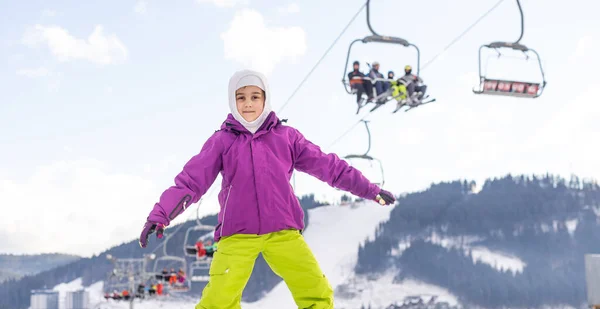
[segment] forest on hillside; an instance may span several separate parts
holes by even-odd
[[[566,179],[547,174],[543,176],[508,176],[486,180],[479,190],[474,182],[465,180],[434,184],[426,190],[405,195],[399,198],[398,203],[391,213],[389,220],[378,227],[375,239],[367,240],[359,246],[358,261],[355,269],[358,274],[378,274],[392,268],[398,270],[396,280],[414,278],[449,289],[465,303],[490,308],[499,308],[503,306],[530,307],[567,304],[578,307],[586,301],[584,262],[584,255],[588,253],[600,253],[600,227],[597,214],[600,210],[600,188],[596,181],[579,179],[576,175]],[[448,237],[469,237],[474,240],[468,246],[482,246],[518,257],[527,264],[521,274],[506,270],[501,271],[481,262],[474,263],[469,251],[459,247],[445,247],[427,240],[434,233]],[[410,243],[409,247],[397,254],[400,243]]]
[[[0,282],[1,282],[10,278],[19,278],[25,275],[30,275],[70,263],[79,259],[79,256],[55,253],[53,254],[18,255],[16,254],[0,254]]]
[[[10,279],[0,284],[0,309],[24,309],[30,306],[30,291],[34,289],[50,289],[58,284],[71,281],[81,277],[85,286],[104,280],[114,267],[106,257],[107,253],[119,258],[139,258],[151,252],[162,243],[154,237],[150,237],[148,248],[142,249],[139,245],[137,239],[112,247],[99,255],[88,258],[82,258],[70,263],[44,271],[34,275],[27,275],[18,279]],[[260,255],[255,264],[253,272],[243,296],[244,301],[256,301],[282,280],[273,273]],[[181,227],[180,232],[172,234],[166,246],[166,252],[170,255],[182,255],[186,230],[196,225],[196,221],[192,220],[184,223],[170,227],[164,232],[166,234]],[[306,210],[325,205],[315,200],[314,195],[307,195],[299,198],[302,208]],[[200,222],[205,225],[217,225],[217,215],[201,218]],[[200,295],[203,285],[193,287],[189,295]],[[154,252],[158,257],[162,256],[163,251],[161,247]],[[305,218],[305,223],[308,229],[310,219],[307,212]],[[190,263],[194,258],[189,258]]]

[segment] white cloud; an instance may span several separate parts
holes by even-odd
[[[0,234],[8,234],[13,240],[12,250],[25,253],[44,252],[61,252],[88,255],[101,252],[111,246],[137,238],[147,215],[162,191],[146,178],[112,171],[102,162],[91,159],[71,161],[60,161],[38,168],[34,174],[21,182],[11,181],[0,175],[0,202],[2,206],[3,223],[0,227]]]
[[[50,49],[53,55],[57,57],[59,61],[64,62],[71,60],[84,60],[103,65],[118,63],[124,61],[128,55],[128,50],[115,34],[105,36],[102,25],[97,25],[91,35],[85,40],[76,38],[70,35],[68,31],[58,26],[48,26],[36,25],[26,33],[22,39],[23,44],[36,48],[39,44],[46,43]]]
[[[304,31],[301,27],[272,27],[270,28],[265,25],[263,16],[257,11],[249,9],[244,9],[237,13],[232,21],[228,30],[220,35],[224,43],[225,59],[230,59],[238,62],[247,67],[262,71],[266,74],[271,73],[277,64],[287,59],[293,59],[304,54],[307,48],[306,43],[306,35]]]
[[[147,2],[144,0],[138,0],[135,5],[134,8],[134,12],[138,14],[145,14],[147,11]]]
[[[44,67],[40,67],[38,68],[26,68],[17,70],[16,73],[17,75],[32,78],[46,77],[51,75],[52,73],[51,71]]]
[[[238,5],[246,5],[250,2],[247,0],[195,0],[199,3],[212,3],[218,7],[227,8],[231,8]]]
[[[300,8],[298,4],[294,2],[295,3],[291,3],[286,6],[283,6],[278,8],[278,12],[281,14],[289,14],[296,13],[300,12]]]

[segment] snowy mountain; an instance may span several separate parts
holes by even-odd
[[[600,186],[594,181],[582,181],[574,176],[569,180],[549,175],[507,177],[487,180],[479,190],[474,182],[458,181],[435,184],[425,191],[408,194],[399,199],[399,205],[392,212],[388,221],[378,227],[376,239],[367,241],[360,249],[356,271],[357,275],[389,277],[392,272],[395,283],[415,279],[440,286],[452,292],[465,306],[491,308],[539,308],[550,305],[565,308],[583,306],[586,300],[584,254],[600,252],[600,228],[598,216],[600,208]]]
[[[80,257],[71,255],[61,254],[47,254],[25,255],[4,254],[0,254],[0,282],[10,278],[19,278],[25,275],[31,275],[60,266],[68,264],[81,258]]]
[[[416,308],[420,302],[433,302],[427,308],[584,308],[585,303],[584,253],[600,253],[600,186],[594,181],[582,181],[574,177],[568,181],[554,176],[509,176],[489,180],[479,187],[473,182],[457,181],[434,184],[426,190],[402,195],[394,207],[383,207],[373,202],[361,202],[348,205],[313,206],[306,208],[309,223],[304,235],[335,290],[335,308]],[[244,294],[243,308],[295,308],[293,300],[284,283],[270,271],[264,262],[258,261]],[[104,258],[98,258],[89,265],[79,261],[62,271],[50,274],[61,280],[54,283],[77,281],[95,291],[96,309],[126,308],[127,303],[102,299],[101,278],[96,273],[102,271],[103,275],[111,268]],[[136,301],[136,308],[191,308],[198,302],[200,289],[190,293]],[[131,243],[108,250],[115,255],[137,257],[147,252]],[[28,294],[30,290],[12,290],[0,284],[0,309],[4,295]],[[166,247],[169,252],[181,252],[182,240],[174,241],[182,235],[173,237]],[[36,278],[35,282],[51,282],[44,276]],[[206,219],[206,224],[213,224],[214,216]],[[182,228],[194,226],[190,223]],[[27,308],[15,306],[6,308]]]
[[[373,202],[360,202],[344,206],[326,206],[308,210],[311,220],[310,227],[304,233],[305,239],[313,251],[333,287],[339,287],[350,282],[363,285],[361,296],[348,298],[337,296],[335,308],[354,308],[359,309],[362,305],[371,303],[371,308],[382,308],[396,302],[400,302],[407,296],[423,294],[433,294],[438,296],[438,301],[445,301],[453,305],[457,303],[456,297],[442,288],[414,280],[399,284],[392,284],[390,276],[385,276],[375,281],[370,281],[353,273],[357,260],[359,244],[368,238],[374,238],[377,224],[387,221],[393,207],[383,207]],[[243,302],[242,307],[246,309],[261,308],[294,308],[295,304],[284,282],[280,282],[258,302]],[[192,308],[197,303],[198,299],[169,299],[168,308]],[[95,304],[97,309],[104,308],[109,309],[128,308],[128,304],[123,301],[103,300]],[[166,306],[165,299],[155,300],[136,301],[136,308],[154,309]],[[102,289],[97,289],[90,288],[90,293],[97,293],[93,298],[97,300],[101,298]],[[80,279],[71,284],[72,288],[79,288]]]

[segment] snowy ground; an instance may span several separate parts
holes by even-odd
[[[424,299],[428,300],[427,295],[437,295],[436,302],[447,302],[451,307],[458,304],[457,298],[447,290],[440,287],[412,280],[405,280],[400,283],[394,283],[393,279],[397,271],[390,270],[383,276],[376,280],[370,281],[362,277],[353,278],[347,281],[347,292],[353,296],[347,298],[340,295],[336,300],[336,309],[349,309],[360,308],[364,304],[366,308],[370,305],[372,309],[385,308],[395,302],[401,303],[404,298],[410,296],[423,296]]]

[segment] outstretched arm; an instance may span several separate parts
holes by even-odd
[[[203,146],[199,154],[192,157],[185,165],[180,173],[175,178],[175,184],[163,192],[160,197],[159,202],[155,204],[153,209],[148,216],[148,221],[160,223],[166,226],[190,205],[197,202],[206,192],[214,182],[218,174],[222,168],[222,144],[218,139],[218,133],[214,133],[206,142]]]
[[[345,161],[341,159],[335,154],[326,154],[321,151],[320,147],[307,140],[301,133],[295,130],[296,137],[294,145],[295,167],[298,170],[309,174],[317,178],[333,187],[349,192],[357,196],[374,201],[380,191],[379,187],[371,182],[358,170],[352,167]]]

